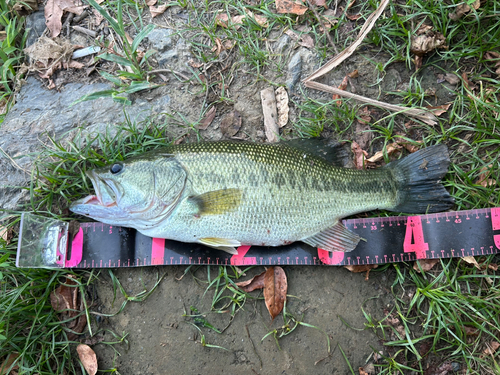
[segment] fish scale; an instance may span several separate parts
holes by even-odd
[[[234,247],[244,245],[279,246],[301,240],[311,245],[329,250],[351,251],[356,245],[360,238],[338,222],[342,218],[356,213],[377,209],[398,210],[410,212],[432,212],[449,208],[454,201],[438,181],[447,171],[449,159],[446,147],[442,145],[427,148],[382,168],[366,171],[336,167],[322,158],[286,143],[271,144],[222,141],[205,143],[175,145],[92,171],[89,175],[96,191],[96,196],[90,196],[74,203],[70,209],[109,224],[133,227],[148,236],[188,242],[198,242],[228,251],[235,251]],[[116,198],[114,204],[103,203],[99,195]],[[121,210],[128,220],[116,221],[113,216]],[[154,217],[143,207],[150,207],[159,213]],[[105,215],[108,208],[113,214]],[[135,205],[143,209],[134,211]]]

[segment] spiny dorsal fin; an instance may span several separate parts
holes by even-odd
[[[313,236],[300,240],[306,243],[313,247],[314,247],[329,251],[335,251],[350,252],[356,247],[361,238],[356,234],[345,227],[341,222],[337,222],[335,225]]]
[[[242,197],[242,191],[239,189],[231,188],[229,189],[225,189],[208,192],[195,196],[189,198],[191,202],[197,205],[199,216],[204,215],[223,214],[235,210],[240,205]]]

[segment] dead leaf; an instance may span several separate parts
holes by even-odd
[[[359,374],[362,375],[372,375],[376,373],[376,372],[375,368],[373,364],[369,363],[370,364],[367,364],[363,367],[359,367]]]
[[[416,34],[411,37],[410,51],[416,55],[415,61],[416,69],[420,68],[422,64],[422,57],[427,53],[432,51],[437,48],[448,48],[445,44],[446,41],[443,34],[436,32],[432,31],[432,27],[427,25],[423,25],[417,30]]]
[[[11,370],[10,368],[14,362],[19,356],[20,355],[16,352],[11,352],[13,353],[9,353],[3,362],[0,366],[0,375],[7,375],[12,374],[12,371],[14,371],[18,370],[19,366],[17,364],[12,367],[12,369]],[[10,369],[8,373],[7,371]]]
[[[346,16],[349,20],[354,21],[361,17],[361,14],[357,14],[353,15],[347,14]]]
[[[151,6],[149,8],[151,15],[152,19],[153,18],[164,13],[168,8],[170,6],[172,6],[172,4],[168,3],[170,4],[163,4],[157,7]]]
[[[352,72],[347,74],[348,77],[351,78],[358,78],[359,74],[359,72],[357,69],[353,71]]]
[[[474,265],[477,269],[481,270],[481,268],[476,260],[473,256],[468,256],[460,258],[463,260],[469,264],[470,264]]]
[[[493,356],[497,350],[500,346],[500,343],[499,343],[495,341],[491,341],[490,343],[486,343],[487,348],[484,350],[482,356],[481,354],[481,358],[483,358],[486,356]]]
[[[462,326],[462,330],[466,335],[471,336],[477,336],[479,334],[479,330],[476,328],[468,326]]]
[[[257,289],[263,289],[265,286],[265,282],[264,284],[266,271],[265,271],[260,274],[255,276],[251,279],[246,281],[243,281],[235,284],[239,287],[239,288],[248,293]]]
[[[347,269],[351,272],[356,273],[358,273],[365,272],[366,270],[365,280],[369,280],[369,274],[371,269],[375,269],[379,266],[376,264],[367,264],[365,265],[348,265],[343,267]]]
[[[489,187],[495,185],[496,185],[497,181],[493,179],[488,178],[490,175],[490,170],[492,167],[492,165],[487,165],[489,166],[484,166],[480,171],[479,177],[478,178],[475,183],[475,184],[480,185],[484,187]]]
[[[226,28],[228,27],[229,17],[226,13],[220,13],[216,15],[215,20],[216,24],[222,27]]]
[[[267,270],[264,276],[264,295],[266,306],[273,320],[282,310],[286,299],[287,291],[287,279],[284,270],[278,266],[273,266]]]
[[[420,273],[421,269],[426,272],[432,269],[440,260],[438,259],[417,259],[414,264],[413,269]]]
[[[265,134],[268,141],[274,143],[278,141],[279,132],[279,128],[277,122],[277,109],[275,93],[273,88],[270,87],[260,91],[261,97],[261,101],[264,119]]]
[[[204,118],[201,120],[198,126],[198,129],[202,130],[206,130],[208,127],[212,122],[215,117],[216,113],[216,107],[214,106],[212,106],[205,114]]]
[[[366,158],[366,162],[371,163],[375,163],[381,160],[383,160],[384,156],[384,150],[383,150],[376,152],[371,158],[367,159]],[[401,147],[398,143],[393,143],[386,146],[386,150],[385,150],[387,155],[391,155],[393,153],[397,151],[400,151]]]
[[[222,118],[220,126],[223,135],[227,137],[231,137],[235,135],[239,130],[241,126],[242,121],[240,113],[235,110],[228,113]]]
[[[338,22],[338,18],[337,18],[334,10],[333,9],[329,9],[324,12],[321,15],[322,20],[327,22],[328,23],[324,25],[328,28],[330,28],[331,26],[335,26]]]
[[[94,375],[97,373],[98,367],[96,355],[94,351],[86,344],[79,344],[76,349],[80,359],[85,369],[89,375]]]
[[[460,81],[460,79],[456,74],[452,73],[447,73],[444,75],[444,79],[449,83],[453,85],[458,84]]]
[[[220,56],[219,55],[224,49],[222,43],[218,37],[216,37],[215,40],[216,46],[214,46],[211,50],[211,52],[215,52],[216,56]]]
[[[276,7],[277,13],[290,13],[298,15],[303,15],[308,9],[309,8],[299,1],[289,0],[275,0]]]
[[[64,11],[70,12],[79,15],[82,13],[84,8],[82,4],[79,0],[48,0],[45,6],[44,11],[46,22],[47,27],[51,33],[51,38],[56,37],[60,34],[62,27],[62,21],[61,21]]]
[[[452,103],[448,103],[450,104],[446,104],[438,106],[427,106],[425,107],[431,111],[434,115],[439,116],[444,113],[447,112]]]
[[[326,0],[310,0],[310,3],[313,5],[320,7],[325,7],[323,8],[328,9],[328,6],[326,4]]]
[[[362,149],[361,148],[358,143],[357,143],[353,141],[351,147],[351,149],[354,154],[354,160],[355,168],[358,169],[365,169],[365,160],[368,156],[368,153]],[[354,272],[356,271],[351,271]],[[361,272],[363,271],[358,271]]]
[[[100,26],[100,25],[104,19],[104,18],[99,12],[97,9],[93,8],[92,11],[94,17],[94,21],[96,26]]]
[[[458,5],[452,13],[449,13],[449,18],[453,20],[453,21],[457,21],[459,19],[465,14],[471,11],[472,8],[476,10],[480,7],[480,0],[476,0],[475,2],[471,4],[471,6],[465,2]]]
[[[348,80],[348,76],[346,75],[341,83],[338,87],[340,90],[344,90],[347,88]],[[339,106],[342,104],[340,100],[341,99],[340,95],[336,94],[333,94],[332,96],[332,100],[337,100],[336,103],[337,106]]]
[[[275,95],[277,111],[278,118],[277,123],[280,128],[284,127],[288,122],[289,116],[289,110],[288,101],[289,103],[288,95],[286,90],[282,85],[275,90]]]
[[[12,227],[8,227],[8,228],[1,225],[0,226],[0,238],[4,240],[8,246],[8,243],[9,245],[13,237],[13,229]]]

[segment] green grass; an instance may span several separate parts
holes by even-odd
[[[447,16],[459,2],[407,0],[391,3],[357,53],[371,63],[379,75],[376,85],[382,81],[389,68],[402,65],[409,75],[409,85],[399,92],[395,88],[379,94],[382,101],[388,95],[408,106],[434,105],[434,98],[425,94],[430,84],[423,79],[423,72],[433,69],[435,73],[464,73],[477,88],[470,90],[463,82],[449,89],[450,108],[434,127],[416,121],[407,126],[408,118],[378,110],[379,117],[370,126],[374,135],[373,148],[382,148],[399,138],[431,144],[445,143],[450,147],[452,163],[444,183],[456,200],[456,210],[500,206],[500,183],[482,187],[478,182],[486,166],[491,179],[500,180],[499,80],[493,63],[485,60],[485,52],[497,51],[500,38],[500,5],[494,1],[482,2],[481,7],[455,22]],[[500,337],[500,292],[498,271],[480,271],[460,260],[446,260],[429,272],[419,274],[406,264],[387,265],[381,271],[395,274],[393,288],[395,303],[391,312],[397,316],[408,335],[403,337],[385,318],[378,321],[367,311],[366,328],[375,330],[385,344],[387,353],[376,364],[377,374],[424,373],[423,363],[428,360],[457,362],[471,374],[500,373],[499,351],[493,356],[482,356],[487,343]],[[235,99],[230,85],[244,75],[252,76],[250,86],[261,82],[278,86],[286,80],[287,61],[293,52],[287,51],[282,57],[271,48],[286,28],[297,31],[302,24],[309,26],[316,43],[314,48],[319,60],[325,61],[334,54],[311,12],[301,17],[275,14],[273,0],[254,2],[220,0],[197,2],[186,0],[178,4],[189,13],[185,24],[176,24],[189,41],[195,58],[203,64],[203,68],[190,70],[193,95],[205,95],[204,105],[231,105]],[[9,246],[0,238],[0,362],[10,353],[19,352],[20,373],[74,373],[80,368],[71,355],[71,343],[50,304],[49,296],[68,271],[24,270],[15,268],[13,263],[16,239]],[[173,140],[169,130],[173,126],[185,128],[185,133],[197,140],[201,139],[195,124],[187,121],[181,112],[176,119],[169,117],[167,123],[155,124],[152,120],[139,124],[128,122],[120,126],[117,133],[100,134],[67,143],[54,140],[48,145],[32,175],[29,211],[69,220],[65,212],[69,203],[92,189],[84,173],[89,169],[160,147]],[[142,56],[137,50],[152,28],[145,19],[147,10],[144,4],[131,1],[106,1],[101,7],[89,0],[103,15],[123,44],[122,57],[105,53],[102,58],[129,68],[101,75],[116,85],[114,89],[102,94],[128,104],[129,94],[162,83],[150,72],[149,55]],[[284,130],[285,137],[315,137],[326,133],[337,139],[352,141],[358,107],[355,103],[343,100],[341,105],[305,90],[292,100],[298,114],[295,123]],[[198,328],[210,329],[210,313],[229,312],[229,321],[244,306],[249,296],[234,287],[239,273],[228,266],[208,271],[207,279],[195,278],[212,297],[209,312],[200,312],[196,306],[184,315]],[[22,19],[12,12],[8,3],[0,0],[0,23],[5,29],[7,37],[1,44],[2,78],[0,97],[12,104],[16,70],[21,60],[25,36]],[[342,50],[353,41],[367,16],[378,6],[378,1],[356,2],[351,9],[341,13],[330,34],[338,49]],[[422,24],[431,25],[446,38],[447,49],[439,49],[427,56],[421,69],[416,71],[409,45],[413,33]],[[264,28],[247,17],[239,28],[218,26],[215,18],[219,11],[229,16],[244,15],[249,11],[267,17],[269,26]],[[276,339],[291,333],[298,325],[309,326],[291,314],[284,313],[284,326],[268,333]],[[146,291],[136,296],[128,296],[112,274],[113,285],[125,298],[124,304],[145,299],[153,291]],[[234,43],[234,47],[218,55],[212,50],[218,40]],[[82,291],[96,275],[78,272],[76,276]],[[485,264],[499,262],[498,256],[490,256],[481,260]],[[349,21],[346,13],[363,15],[357,22]],[[200,345],[224,349],[206,341],[202,334]],[[125,32],[135,36],[132,43],[127,42]],[[200,72],[210,79],[202,82]]]

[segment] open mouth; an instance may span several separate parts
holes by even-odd
[[[92,205],[107,207],[111,207],[116,206],[116,202],[114,200],[109,202],[103,203],[101,199],[100,200],[98,195],[90,195],[86,197],[79,200],[79,204]]]

